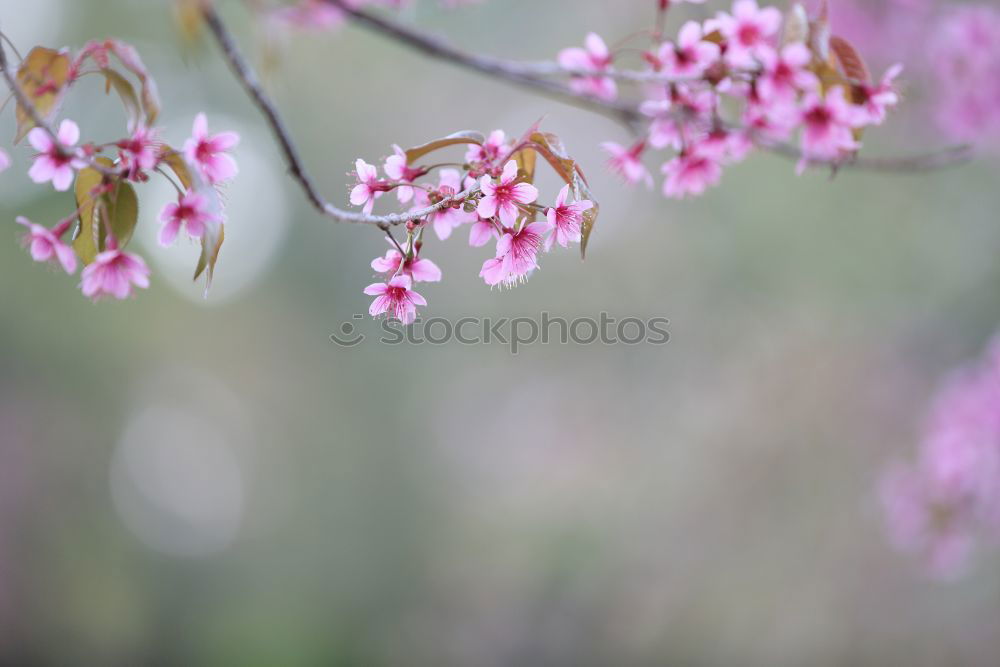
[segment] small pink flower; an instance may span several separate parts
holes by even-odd
[[[390,179],[410,183],[424,174],[424,170],[411,168],[408,164],[406,154],[398,145],[393,145],[394,155],[387,157],[383,167],[386,174]],[[397,200],[401,203],[406,203],[412,200],[414,195],[414,188],[408,184],[396,187]]]
[[[404,324],[410,324],[416,319],[416,306],[425,306],[427,302],[421,295],[411,289],[412,279],[406,275],[396,275],[386,283],[374,283],[365,288],[364,293],[371,296],[376,296],[369,309],[370,315],[374,317],[384,313]]]
[[[480,185],[483,196],[478,205],[477,212],[481,218],[490,218],[498,214],[502,224],[509,227],[515,225],[518,215],[518,204],[530,204],[537,199],[538,191],[534,186],[527,183],[515,183],[518,171],[517,163],[513,160],[509,160],[505,166],[498,183],[494,183],[492,178],[488,176],[483,176]]]
[[[888,110],[896,106],[899,101],[899,96],[894,87],[894,81],[902,71],[902,65],[898,64],[889,68],[878,85],[863,84],[857,85],[854,89],[861,99],[859,106],[859,122],[863,124],[878,125],[883,123],[887,115]]]
[[[194,191],[188,191],[178,198],[176,203],[171,202],[165,205],[160,216],[160,220],[165,223],[160,232],[159,237],[160,245],[166,247],[172,244],[182,226],[192,238],[200,238],[204,235],[206,222],[220,222],[220,219],[209,210],[209,203],[206,197]]]
[[[813,55],[803,43],[792,43],[784,47],[781,51],[765,50],[759,55],[763,66],[763,71],[758,82],[758,87],[761,99],[764,103],[775,98],[786,100],[793,98],[801,91],[814,89],[819,85],[815,75],[806,69]]]
[[[0,172],[6,171],[11,165],[11,160],[7,152],[0,148]]]
[[[73,250],[61,240],[62,234],[68,229],[69,223],[65,223],[51,230],[43,226],[32,222],[24,217],[20,216],[15,219],[17,223],[27,227],[28,231],[24,239],[26,244],[29,248],[33,260],[40,262],[45,262],[57,260],[69,275],[76,271],[76,256]]]
[[[477,214],[477,220],[470,226],[469,245],[473,247],[480,247],[487,244],[491,238],[496,238],[498,234],[495,224],[491,219],[487,219],[479,218]]]
[[[721,12],[711,26],[720,28],[727,41],[726,59],[735,67],[751,67],[756,59],[772,47],[782,22],[781,12],[776,7],[759,8],[756,0],[735,0],[733,7],[732,16]]]
[[[461,191],[461,175],[455,169],[442,169],[439,173],[439,184],[436,191],[429,192],[423,189],[416,189],[413,210],[424,208],[445,198],[453,196]],[[434,229],[435,233],[440,240],[445,240],[450,237],[453,230],[463,224],[475,220],[476,214],[465,212],[463,208],[446,207],[431,214],[428,218]]]
[[[465,157],[465,162],[475,163],[477,162],[491,165],[495,162],[507,151],[508,147],[504,131],[499,129],[490,133],[483,145],[472,145],[467,151]]]
[[[857,114],[845,97],[844,88],[837,86],[828,91],[825,98],[820,97],[818,93],[808,93],[803,99],[800,109],[800,121],[802,125],[802,149],[806,159],[834,160],[844,154],[859,149],[860,145],[854,138],[852,130],[857,120]]]
[[[581,238],[581,228],[584,212],[593,208],[593,203],[588,200],[583,200],[573,203],[567,204],[569,193],[569,186],[567,183],[559,192],[554,207],[549,208],[546,213],[549,226],[552,232],[545,242],[545,250],[549,252],[556,241],[561,247],[566,248],[570,242],[579,242]]]
[[[697,148],[693,147],[664,164],[662,170],[666,177],[663,188],[663,192],[666,197],[681,199],[688,195],[700,195],[709,187],[717,184],[721,178],[722,168],[718,161]]]
[[[359,158],[356,162],[356,175],[358,183],[352,190],[350,194],[350,202],[354,205],[363,207],[363,212],[367,215],[371,214],[375,200],[383,194],[384,188],[379,180],[376,167]]]
[[[578,93],[591,95],[599,99],[611,101],[617,97],[617,86],[614,79],[598,74],[609,69],[612,62],[612,57],[603,39],[595,33],[589,33],[585,40],[585,48],[568,48],[561,51],[558,56],[558,63],[565,69],[596,73],[592,76],[586,75],[573,77],[571,84],[572,89]]]
[[[707,68],[719,58],[720,50],[718,45],[703,40],[702,26],[694,21],[689,21],[683,25],[679,33],[676,45],[669,42],[663,43],[658,52],[658,57],[664,73],[670,76],[695,78],[701,76]]]
[[[516,231],[510,228],[505,229],[496,246],[496,256],[483,264],[480,274],[486,283],[492,286],[501,283],[510,286],[525,279],[537,266],[537,253],[542,241],[542,236],[547,229],[547,223],[536,222],[527,225]]]
[[[141,257],[113,248],[99,253],[93,261],[83,269],[81,286],[83,294],[95,301],[104,296],[112,296],[117,299],[126,299],[132,292],[132,285],[142,288],[147,288],[149,284],[148,278],[150,271]]]
[[[122,167],[127,170],[129,179],[139,180],[142,171],[154,169],[159,160],[161,143],[157,140],[155,130],[139,126],[128,139],[123,139],[117,143],[120,153]]]
[[[640,141],[628,149],[615,142],[604,142],[600,144],[603,149],[611,155],[608,164],[610,169],[621,177],[629,184],[644,183],[647,188],[652,188],[653,184],[652,176],[639,158],[645,149],[645,142]]]
[[[400,264],[402,259],[402,268],[401,273],[410,277],[413,282],[439,282],[442,277],[441,269],[431,260],[419,257],[419,252],[413,257],[403,260],[403,255],[394,247],[389,249],[384,257],[377,257],[371,263],[372,268],[379,273],[394,275],[400,272]]]
[[[57,142],[43,129],[38,127],[32,129],[28,135],[29,142],[39,153],[28,173],[29,177],[36,183],[43,183],[51,180],[54,188],[60,192],[69,189],[74,177],[74,171],[87,165],[80,157],[78,150],[74,148],[80,134],[78,126],[72,120],[66,119],[61,122],[56,134]]]
[[[232,178],[237,174],[238,170],[236,162],[226,151],[230,150],[239,144],[239,135],[234,132],[224,132],[213,135],[208,134],[207,118],[204,113],[198,113],[195,118],[192,130],[192,136],[184,143],[184,153],[190,163],[196,165],[206,179],[212,184],[219,184]]]

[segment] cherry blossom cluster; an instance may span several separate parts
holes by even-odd
[[[684,22],[675,39],[654,38],[652,46],[640,50],[642,66],[633,70],[620,70],[615,67],[638,50],[627,44],[612,50],[598,34],[589,33],[582,48],[567,48],[559,53],[558,62],[572,77],[571,86],[578,93],[609,101],[619,97],[619,78],[641,83],[640,109],[649,122],[646,134],[628,147],[605,141],[612,169],[630,183],[652,186],[654,179],[642,160],[652,151],[670,151],[662,166],[664,196],[675,198],[698,195],[719,182],[724,166],[743,160],[755,145],[785,143],[797,139],[801,152],[800,171],[811,163],[834,164],[849,160],[861,147],[860,137],[865,128],[881,124],[899,99],[892,85],[902,68],[892,66],[878,82],[873,82],[862,59],[846,40],[831,36],[822,19],[807,20],[804,7],[795,4],[785,17],[776,7],[760,7],[755,0],[736,0],[730,12],[719,12],[709,20]],[[661,0],[660,7],[664,13],[673,3]]]
[[[350,191],[350,202],[370,215],[377,200],[387,193],[394,193],[394,199],[411,213],[446,202],[445,207],[405,223],[406,240],[398,241],[390,231],[387,240],[391,248],[370,263],[380,280],[366,287],[364,293],[375,297],[369,311],[372,316],[385,315],[407,324],[414,322],[417,306],[426,306],[426,300],[414,288],[414,282],[440,282],[442,273],[438,266],[424,255],[424,246],[430,230],[440,242],[449,239],[458,228],[468,227],[468,246],[478,248],[494,242],[493,253],[485,259],[479,275],[488,286],[510,287],[526,280],[538,266],[539,253],[551,251],[555,245],[565,248],[582,240],[585,217],[595,206],[591,200],[573,196],[581,187],[580,175],[574,170],[550,206],[540,205],[538,190],[532,183],[534,171],[519,167],[518,156],[538,150],[552,156],[550,146],[538,144],[530,135],[518,142],[509,142],[504,132],[498,129],[485,138],[466,133],[462,143],[470,144],[461,163],[411,164],[407,152],[394,145],[394,153],[383,162],[381,176],[377,167],[358,158],[355,168],[356,183]]]
[[[932,574],[944,577],[956,576],[964,570],[978,537],[1000,538],[1000,342],[998,338],[979,362],[957,371],[945,384],[934,401],[914,463],[892,465],[881,481],[881,496],[890,537],[898,548],[918,555]]]
[[[210,133],[204,113],[195,116],[192,132],[180,149],[175,150],[162,140],[163,130],[154,124],[160,108],[155,85],[133,47],[116,40],[89,43],[76,54],[36,46],[18,67],[16,83],[26,98],[18,104],[19,136],[25,133],[28,142],[35,152],[27,176],[37,184],[50,183],[57,192],[75,191],[75,207],[66,217],[48,226],[20,216],[15,220],[26,228],[24,242],[35,262],[54,262],[68,274],[75,273],[79,260],[83,265],[80,287],[86,297],[96,300],[106,296],[122,299],[149,285],[150,270],[142,257],[125,249],[138,222],[138,203],[134,186],[146,183],[154,173],[168,180],[176,188],[177,200],[164,205],[160,217],[159,245],[172,246],[180,232],[202,243],[203,251],[196,276],[207,269],[209,281],[221,243],[224,214],[217,188],[237,175],[237,165],[229,153],[240,141],[235,132]],[[75,121],[64,117],[54,125],[67,92],[86,75],[103,75],[108,87],[118,92],[129,116],[125,135],[113,141],[81,141],[81,130]],[[12,162],[8,154],[0,150],[0,167],[5,168]],[[138,92],[126,75],[131,73],[141,88]],[[35,114],[45,125],[35,123]]]

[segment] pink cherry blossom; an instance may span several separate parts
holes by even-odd
[[[121,165],[127,172],[130,179],[139,180],[143,171],[151,170],[157,165],[160,155],[161,144],[158,140],[156,131],[139,125],[129,138],[117,142],[121,159]]]
[[[666,41],[658,50],[658,59],[664,73],[670,76],[679,78],[686,77],[695,78],[701,76],[704,71],[719,58],[720,50],[718,45],[703,40],[702,26],[694,21],[689,21],[683,25],[679,33],[676,45]]]
[[[527,224],[518,231],[507,227],[496,245],[496,256],[484,263],[480,273],[486,283],[492,286],[502,283],[511,286],[525,279],[537,266],[537,253],[541,244],[543,235],[549,226],[545,223],[536,222]]]
[[[867,84],[859,84],[854,87],[854,92],[861,100],[857,103],[860,108],[858,117],[861,124],[872,125],[879,125],[883,123],[889,110],[898,105],[899,97],[894,88],[894,82],[904,68],[900,63],[889,68],[879,83],[875,85]]]
[[[68,190],[73,181],[74,170],[86,166],[86,162],[81,158],[78,150],[74,147],[80,136],[79,127],[72,120],[64,119],[61,123],[56,134],[57,142],[43,128],[35,127],[28,133],[28,141],[39,153],[28,173],[29,177],[36,183],[52,182],[54,188],[59,191]]]
[[[584,212],[593,208],[593,202],[586,200],[582,200],[572,203],[566,203],[569,196],[569,185],[567,184],[560,190],[554,206],[545,211],[551,232],[545,241],[545,251],[550,251],[554,243],[558,242],[561,247],[566,248],[570,242],[579,242],[581,238],[581,228]]]
[[[483,163],[487,165],[492,165],[503,155],[507,152],[508,148],[505,132],[499,129],[491,132],[484,143],[482,145],[474,144],[467,150],[465,157],[466,162],[473,163]]]
[[[386,283],[374,283],[365,288],[364,293],[371,296],[376,296],[369,309],[369,313],[374,317],[384,313],[404,324],[410,324],[416,319],[416,306],[426,306],[426,300],[419,294],[411,289],[412,283],[410,276],[401,274],[393,277]]]
[[[450,168],[439,170],[439,184],[437,189],[429,192],[421,188],[415,190],[414,210],[425,208],[445,198],[450,197],[461,191],[461,176],[458,171]],[[474,221],[476,217],[475,213],[467,213],[460,205],[458,208],[452,207],[443,208],[431,214],[428,218],[438,238],[443,241],[449,238],[453,230],[463,224]]]
[[[595,72],[593,76],[588,75],[574,76],[570,83],[573,90],[579,93],[590,95],[603,100],[614,100],[617,96],[617,86],[614,79],[598,74],[609,69],[612,62],[612,57],[603,39],[595,33],[589,33],[585,40],[585,48],[568,48],[561,51],[558,56],[559,65],[568,70],[588,72]]]
[[[358,158],[356,162],[355,171],[358,183],[352,190],[350,194],[350,202],[354,205],[363,207],[363,212],[367,215],[371,214],[375,200],[383,194],[385,188],[378,178],[377,168]]]
[[[630,184],[644,183],[648,188],[652,188],[653,184],[652,176],[639,158],[645,149],[645,142],[641,141],[628,148],[624,147],[617,142],[601,142],[601,147],[612,156],[608,161],[609,168]]]
[[[705,152],[694,147],[663,164],[662,171],[666,176],[663,188],[663,192],[666,197],[681,199],[688,195],[700,195],[709,187],[717,184],[721,178],[722,168],[720,163]]]
[[[397,145],[393,145],[394,154],[388,157],[385,162],[383,168],[386,174],[390,179],[410,183],[424,174],[424,170],[411,168],[407,162],[406,153]],[[415,189],[409,185],[403,185],[396,188],[397,200],[402,203],[407,203],[413,199]]]
[[[413,257],[403,260],[403,255],[394,247],[389,249],[384,257],[377,257],[371,263],[372,268],[379,273],[394,275],[399,272],[410,277],[413,282],[439,282],[442,277],[441,269],[431,260],[419,257],[418,251]],[[399,269],[402,260],[402,270]]]
[[[149,284],[148,278],[150,271],[141,257],[115,248],[100,252],[93,261],[83,269],[81,287],[83,294],[95,301],[104,296],[111,296],[117,299],[124,299],[131,295],[133,285],[140,288],[147,288]]]
[[[493,179],[489,176],[483,176],[480,182],[480,186],[483,196],[478,205],[477,210],[480,217],[489,218],[498,215],[502,224],[506,226],[513,226],[517,219],[519,212],[518,204],[530,204],[538,198],[538,191],[533,185],[526,183],[515,183],[518,172],[517,163],[513,160],[509,160],[505,166],[498,182],[494,183]]]
[[[781,12],[774,7],[759,8],[756,0],[736,0],[733,5],[732,14],[719,13],[711,26],[720,29],[727,41],[726,59],[735,67],[752,67],[755,60],[772,48],[782,22]]]
[[[495,223],[490,219],[479,218],[477,214],[476,219],[470,227],[469,245],[473,247],[480,247],[487,244],[491,238],[498,238],[498,232]]]
[[[192,131],[192,136],[184,143],[184,153],[189,162],[197,167],[205,178],[212,184],[220,184],[234,177],[238,171],[237,165],[233,157],[226,152],[238,145],[240,136],[234,132],[224,132],[209,136],[206,114],[200,113],[195,116]]]
[[[222,221],[210,211],[208,199],[202,194],[193,191],[189,191],[178,197],[177,203],[171,202],[165,205],[160,216],[160,220],[165,223],[161,229],[158,240],[161,246],[165,247],[172,244],[182,226],[192,238],[200,238],[204,235],[206,223]]]
[[[800,91],[815,89],[819,85],[815,75],[806,69],[812,58],[812,54],[803,43],[791,43],[782,48],[780,52],[768,49],[759,54],[759,58],[763,65],[763,71],[758,83],[761,100],[768,101],[778,99],[786,101],[797,96]]]
[[[858,116],[852,106],[846,99],[844,89],[838,85],[828,91],[825,98],[814,92],[806,94],[801,104],[800,119],[802,126],[802,149],[806,159],[834,160],[860,147],[851,130],[857,125]]]
[[[68,274],[74,273],[76,268],[76,256],[72,248],[65,243],[60,238],[68,228],[71,221],[62,224],[51,230],[41,225],[34,223],[22,216],[18,216],[15,221],[28,229],[24,240],[30,251],[33,260],[40,262],[47,262],[56,260]]]

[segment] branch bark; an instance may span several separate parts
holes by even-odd
[[[228,29],[211,4],[206,3],[202,10],[207,24],[231,69],[254,103],[261,111],[278,143],[292,177],[298,182],[311,205],[323,215],[339,222],[374,225],[387,232],[393,226],[420,219],[468,198],[475,192],[475,188],[454,195],[428,207],[403,214],[394,214],[378,216],[343,210],[326,200],[314,185],[288,129],[274,102],[264,90],[255,71],[242,54]]]

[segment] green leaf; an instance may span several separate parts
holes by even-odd
[[[110,93],[112,86],[120,97],[128,116],[128,128],[130,133],[136,129],[142,117],[142,112],[138,97],[132,84],[123,76],[116,71],[108,68],[104,68],[98,71],[106,78],[106,93]]]
[[[78,173],[74,189],[79,212],[79,223],[73,243],[73,248],[84,264],[90,264],[99,252],[106,248],[107,227],[109,226],[120,248],[124,248],[130,240],[138,220],[139,209],[138,200],[134,188],[127,182],[120,180],[114,183],[109,191],[94,195],[95,189],[107,183],[101,173],[91,168],[84,168]],[[105,166],[111,166],[112,162],[106,158],[100,158],[99,162]]]
[[[407,150],[406,152],[407,164],[413,164],[420,158],[432,152],[449,146],[461,144],[472,144],[481,145],[485,142],[485,138],[481,133],[473,131],[460,131],[447,136]]]
[[[181,182],[184,189],[189,190],[194,187],[194,182],[193,173],[183,155],[183,154],[173,149],[169,145],[164,145],[162,159],[172,170]]]
[[[64,52],[39,46],[31,49],[18,68],[16,78],[24,92],[44,120],[49,120],[55,115],[62,101],[63,95],[70,82],[69,77],[71,65],[69,56]],[[27,109],[18,104],[16,110],[17,128],[14,143],[21,141],[36,124]]]

